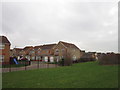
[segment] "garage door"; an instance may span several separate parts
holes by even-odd
[[[50,58],[50,62],[54,62],[54,57],[51,56]]]
[[[46,55],[44,58],[45,62],[48,62],[48,57]]]

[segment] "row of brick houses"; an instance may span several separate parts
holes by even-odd
[[[63,58],[64,58],[68,55],[70,56],[73,61],[80,59],[81,55],[81,51],[76,45],[69,43],[61,41],[59,41],[58,44],[50,44],[44,45],[34,46],[34,47],[32,46],[28,46],[24,48],[15,48],[11,50],[10,51],[10,56],[14,56],[18,58],[19,60],[21,56],[22,57],[29,59],[27,60],[41,60],[47,62],[52,62],[57,61],[57,62]]]
[[[34,46],[27,46],[24,48],[15,48],[10,50],[10,46],[11,44],[7,38],[8,37],[2,36],[0,36],[0,62],[9,62],[11,56],[12,57],[17,57],[19,61],[20,57],[24,57],[28,59],[29,60],[42,60],[47,62],[51,62],[58,61],[63,58],[69,56],[70,56],[70,57],[73,61],[78,60],[81,58],[87,59],[88,57],[88,59],[92,57],[96,57],[96,52],[90,52],[86,53],[85,51],[81,51],[76,45],[69,43],[63,42],[61,41],[57,43],[59,44],[53,44],[41,45],[33,47]],[[99,57],[99,52],[98,55]]]
[[[11,43],[10,42],[7,38],[8,37],[2,36],[0,36],[0,63],[3,62],[8,62],[10,61],[10,57],[17,57],[17,58],[19,61],[21,57],[26,58],[29,60],[41,60],[47,62],[52,62],[57,61],[57,62],[63,58],[67,57],[69,56],[73,61],[80,60],[90,61],[92,57],[93,58],[96,60],[101,59],[102,56],[106,54],[104,53],[90,52],[86,52],[81,50],[75,45],[74,44],[61,41],[60,41],[56,44],[49,44],[36,46],[32,47],[34,46],[27,46],[23,48],[15,48],[10,50]],[[120,53],[108,53],[105,55],[111,54],[108,56],[116,56],[114,55],[120,56]]]

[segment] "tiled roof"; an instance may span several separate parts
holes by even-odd
[[[35,46],[34,49],[37,50],[40,48],[41,50],[42,46],[42,45],[38,46]]]
[[[33,48],[38,49],[39,48],[43,50],[46,49],[51,49],[57,44],[47,44],[45,45],[36,46]]]
[[[21,48],[13,48],[17,51],[20,51],[24,49]]]
[[[17,56],[19,53],[20,52],[24,49],[20,48],[15,48],[12,50]],[[15,49],[15,53],[14,51]]]
[[[51,49],[57,44],[47,44],[45,45],[44,45],[40,48],[43,49]]]
[[[7,38],[8,37],[2,36],[0,36],[0,43],[6,43],[11,44]]]
[[[33,48],[33,46],[27,46],[24,48],[22,49],[25,50],[25,51],[31,48]]]
[[[71,43],[66,43],[68,42],[59,41],[67,47],[70,48],[78,48],[79,49],[77,46]]]

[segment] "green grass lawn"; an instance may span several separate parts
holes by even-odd
[[[23,67],[25,66],[24,64],[2,65],[2,68]],[[27,66],[27,65],[26,65]]]
[[[3,78],[3,82],[2,84],[3,88],[117,88],[118,86],[118,66],[103,66],[98,64],[98,62],[88,62],[84,63],[80,63],[74,64],[71,66],[67,66],[55,68],[37,69],[36,70],[20,71],[5,73],[4,72],[2,76]]]

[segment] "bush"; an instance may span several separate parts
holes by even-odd
[[[94,58],[81,58],[77,61],[80,62],[87,62],[92,61],[96,61],[96,59]]]
[[[67,56],[66,58],[65,56],[64,62],[64,66],[69,66],[73,64],[71,63],[73,63],[71,58],[69,57],[71,56]]]
[[[119,61],[120,57],[120,54],[117,54],[111,53],[109,54],[103,54],[98,57],[99,63],[100,64],[120,64],[120,59]]]
[[[64,59],[60,59],[62,60],[59,60],[57,64],[61,66],[64,66]]]

